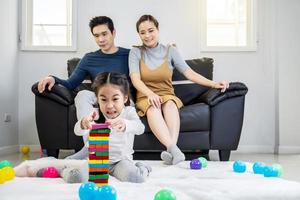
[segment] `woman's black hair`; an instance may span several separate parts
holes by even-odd
[[[156,28],[159,29],[159,22],[155,19],[157,18],[155,18],[151,15],[143,15],[143,17],[142,15],[136,23],[136,29],[139,34],[139,27],[142,22],[147,21],[153,22]]]
[[[128,96],[128,99],[125,105],[128,106],[130,105],[130,88],[128,80],[126,76],[126,75],[115,72],[105,72],[97,74],[97,75],[93,82],[92,87],[97,97],[100,88],[107,84],[111,84],[115,85],[119,87],[124,96]]]

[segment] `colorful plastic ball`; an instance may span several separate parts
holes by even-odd
[[[254,173],[257,174],[264,174],[264,169],[266,165],[264,163],[260,162],[255,162],[252,167]]]
[[[80,186],[79,191],[78,190],[80,200],[94,200],[96,195],[95,193],[97,192],[98,188],[96,184],[92,182],[87,182],[85,183],[84,183]]]
[[[198,159],[200,160],[202,167],[202,168],[206,168],[208,164],[208,163],[207,159],[203,157],[199,157]]]
[[[21,147],[21,151],[23,155],[27,155],[30,151],[30,149],[28,145],[25,145]]]
[[[0,169],[6,167],[12,167],[12,165],[8,160],[4,160],[0,162]]]
[[[174,193],[170,190],[167,189],[164,189],[160,190],[160,191],[156,193],[154,200],[176,200],[176,197]]]
[[[3,181],[8,181],[14,179],[15,175],[15,172],[13,168],[11,167],[5,167],[3,168],[2,168],[0,173],[2,178],[3,179],[5,180]]]
[[[264,177],[277,177],[278,176],[278,172],[275,167],[270,166],[266,166],[264,169]]]
[[[114,187],[107,185],[105,185],[99,188],[98,189],[97,194],[95,196],[94,200],[116,200],[117,198],[117,193],[115,189],[116,188],[112,188]]]
[[[279,177],[281,177],[283,173],[283,169],[281,165],[279,164],[273,164],[275,165],[271,165],[277,170],[278,174],[276,175]]]
[[[190,161],[190,168],[193,169],[201,169],[202,167],[202,165],[199,159],[194,159]]]
[[[3,175],[2,176],[2,172],[0,168],[0,184],[6,183],[5,182],[6,180],[5,179]]]
[[[45,178],[57,178],[59,177],[59,173],[57,169],[54,167],[47,167],[47,168],[43,170],[42,176]]]
[[[242,161],[235,161],[233,164],[233,171],[239,173],[244,173],[246,170],[246,164]]]

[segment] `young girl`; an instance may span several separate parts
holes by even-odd
[[[95,79],[92,86],[95,91],[97,99],[100,109],[100,113],[93,112],[88,116],[85,117],[77,122],[74,129],[76,135],[84,135],[88,134],[92,123],[94,123],[96,116],[100,114],[100,116],[97,122],[104,122],[110,124],[111,131],[109,141],[109,156],[111,167],[108,173],[111,175],[122,181],[133,182],[144,182],[146,177],[148,176],[151,170],[150,166],[147,166],[140,162],[134,163],[132,159],[134,136],[142,134],[144,131],[144,126],[140,120],[134,107],[130,106],[130,93],[129,84],[126,76],[118,73],[110,73],[106,72],[98,75]]]
[[[186,159],[185,156],[177,146],[180,122],[178,109],[182,107],[183,105],[180,99],[175,96],[172,84],[172,75],[174,67],[188,79],[194,82],[208,87],[221,89],[224,92],[228,86],[227,81],[218,82],[212,81],[207,79],[201,75],[196,73],[187,65],[178,52],[173,46],[167,46],[163,45],[158,42],[159,30],[159,23],[152,15],[142,15],[136,24],[136,29],[139,35],[143,45],[139,47],[132,48],[129,55],[129,65],[130,77],[134,86],[137,90],[137,96],[136,107],[140,116],[147,116],[148,123],[152,131],[161,143],[165,146],[167,150],[161,153],[161,157],[165,164],[176,164]]]
[[[84,117],[77,122],[74,129],[76,135],[84,135],[89,134],[92,123],[98,122],[99,123],[109,123],[111,130],[109,141],[109,156],[111,167],[108,173],[121,181],[140,183],[145,181],[151,171],[151,167],[140,162],[134,163],[132,158],[134,137],[136,135],[142,134],[144,131],[144,127],[137,114],[135,108],[129,105],[129,84],[125,75],[114,73],[105,72],[97,75],[92,86],[95,91],[100,110],[100,112],[96,111],[85,117]],[[61,175],[68,183],[68,179],[74,179],[74,174],[75,176],[86,177],[87,175],[81,173],[85,170],[71,168],[67,166],[60,171],[65,171],[69,173],[61,173]],[[30,173],[36,176],[37,172],[42,169],[38,169]],[[88,157],[88,151],[86,150],[86,157]],[[96,116],[100,116],[98,120],[96,120]],[[71,160],[65,160],[65,162],[69,162]],[[88,173],[87,169],[84,173]],[[80,178],[75,178],[77,181]]]

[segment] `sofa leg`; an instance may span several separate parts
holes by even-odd
[[[47,155],[47,156],[51,157],[49,156],[53,157],[58,158],[59,154],[59,149],[46,149]]]
[[[229,150],[219,150],[219,157],[220,161],[228,161],[230,156],[231,151]]]

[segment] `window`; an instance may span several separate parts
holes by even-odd
[[[255,0],[201,0],[201,28],[200,32],[201,50],[204,51],[256,51],[256,32],[255,9]]]
[[[56,51],[75,51],[76,49],[76,0],[22,0],[22,25],[21,46],[22,50]]]

